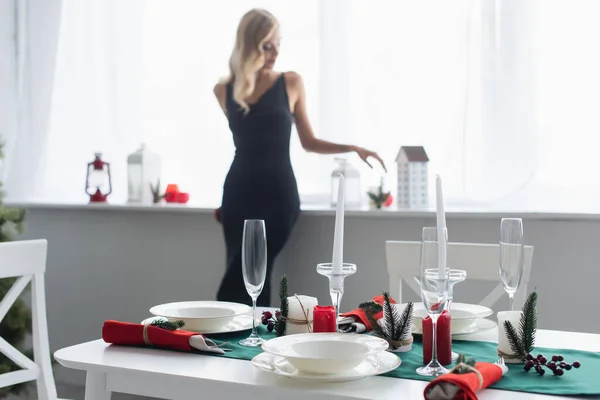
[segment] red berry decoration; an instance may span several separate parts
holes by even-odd
[[[550,362],[541,354],[534,358],[531,354],[527,354],[524,369],[528,373],[533,367],[537,373],[542,377],[545,373],[545,367],[552,371],[555,376],[564,376],[565,371],[569,371],[573,368],[578,368],[581,366],[580,362],[576,361],[571,364],[564,361],[564,357],[560,355],[553,355]]]

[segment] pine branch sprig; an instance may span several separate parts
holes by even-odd
[[[185,326],[185,322],[183,320],[171,321],[164,319],[158,319],[153,321],[149,324],[152,326],[155,326],[159,328],[167,330],[171,330],[171,331],[179,329]]]
[[[516,330],[510,321],[504,321],[504,326],[507,338],[510,346],[514,354],[524,357],[526,356],[527,352],[525,352],[522,341],[518,334]]]
[[[460,353],[454,367],[450,372],[457,374],[466,374],[472,372],[472,368],[474,368],[476,364],[475,358],[471,358],[467,359],[465,353]]]
[[[399,318],[399,321],[397,325],[396,330],[393,335],[393,339],[397,341],[403,340],[409,333],[412,327],[413,306],[413,302],[409,302],[404,309],[402,313]],[[397,309],[394,306],[394,308],[397,313]]]
[[[285,335],[286,325],[286,319],[289,313],[288,292],[287,278],[284,274],[280,281],[279,292],[279,296],[281,304],[280,308],[281,316],[283,318],[278,318],[275,324],[275,330],[277,337]]]
[[[399,321],[399,314],[396,307],[391,303],[389,292],[383,292],[384,304],[384,324],[386,332],[386,336],[393,340],[399,340],[394,337],[394,335],[396,332],[396,327]]]
[[[521,316],[519,329],[519,333],[522,343],[522,347],[526,355],[527,354],[534,350],[533,349],[535,343],[535,339],[537,327],[537,315],[536,311],[537,301],[537,293],[532,291],[529,295],[523,307],[523,311]]]
[[[412,327],[413,303],[409,302],[401,314],[388,293],[389,292],[383,292],[383,306],[380,305],[383,312],[383,323],[379,324],[374,315],[381,312],[371,305],[372,302],[361,303],[360,307],[364,312],[372,328],[373,335],[387,340],[393,350],[397,349],[399,345],[398,343],[406,339],[409,334]]]
[[[385,330],[381,327],[376,319],[375,319],[373,310],[369,308],[365,308],[363,309],[372,328],[372,333],[376,336],[382,338],[386,338],[387,336]]]
[[[364,310],[368,308],[373,314],[380,313],[383,309],[382,305],[373,301],[369,301],[369,302],[360,303],[358,307]]]

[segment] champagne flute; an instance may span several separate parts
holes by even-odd
[[[508,293],[510,301],[510,310],[514,310],[514,296],[518,289],[522,278],[524,267],[524,257],[523,228],[522,219],[518,218],[503,218],[501,221],[499,251],[499,272],[502,283],[506,292]]]
[[[263,289],[266,275],[267,263],[267,247],[265,223],[264,220],[245,220],[244,225],[242,248],[242,270],[243,278],[246,289],[252,300],[252,321],[253,319],[252,331],[249,337],[240,341],[239,344],[243,346],[254,347],[263,345],[264,341],[257,333],[256,320],[256,302]]]
[[[420,273],[417,279],[419,280],[421,296],[425,308],[432,321],[432,358],[429,364],[416,370],[419,375],[426,376],[438,376],[449,372],[439,362],[437,356],[437,322],[438,318],[447,306],[449,281],[450,276],[448,268],[444,268],[444,271],[440,274],[438,267],[438,249],[437,230],[434,228],[424,228],[421,246]],[[444,229],[446,236],[448,232]]]

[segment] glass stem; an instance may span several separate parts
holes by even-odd
[[[514,294],[509,294],[510,310],[511,311],[515,310],[514,309]]]
[[[339,307],[343,293],[338,292],[330,291],[330,295],[332,299],[332,302],[335,308],[336,320],[335,318],[336,324],[336,331],[340,331],[337,328],[337,322],[339,318]]]
[[[252,297],[252,331],[251,336],[255,336],[257,335],[256,320],[256,307],[257,299],[254,297]]]
[[[433,317],[432,318],[432,355],[431,364],[433,364],[438,365],[437,352],[437,315]]]

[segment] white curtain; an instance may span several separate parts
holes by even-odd
[[[8,59],[3,64],[3,80],[10,76],[2,90],[6,108],[8,116],[4,119],[1,135],[6,144],[6,159],[2,166],[2,175],[7,193],[7,199],[28,200],[40,193],[43,185],[43,174],[44,160],[47,154],[48,131],[54,76],[61,6],[61,0],[36,1],[32,0],[2,1],[2,22],[2,46]],[[11,40],[5,40],[7,31]]]
[[[231,133],[211,91],[216,81],[227,73],[227,62],[240,16],[251,7],[263,7],[275,13],[282,25],[282,49],[278,69],[299,71],[305,79],[310,119],[319,138],[360,145],[379,151],[389,166],[386,183],[395,190],[395,156],[401,145],[424,145],[431,159],[430,172],[442,174],[449,204],[490,204],[538,208],[558,198],[573,203],[574,189],[580,189],[577,202],[600,193],[600,182],[596,179],[599,118],[595,111],[600,104],[600,57],[595,49],[600,27],[595,21],[600,13],[600,3],[595,0],[466,0],[419,2],[404,0],[340,0],[291,2],[276,0],[232,0],[207,4],[192,0],[161,1],[62,0],[42,1],[3,2],[27,5],[27,18],[16,8],[17,22],[13,28],[4,12],[0,45],[10,46],[6,33],[12,29],[28,34],[16,35],[26,52],[16,52],[17,58],[0,60],[0,77],[18,98],[17,119],[0,118],[0,129],[6,132],[9,153],[3,171],[12,198],[84,202],[85,167],[97,150],[112,164],[114,191],[109,200],[122,203],[126,197],[126,157],[143,142],[163,156],[163,183],[176,183],[191,194],[192,204],[219,205],[223,180],[233,156]],[[328,201],[333,158],[304,153],[294,131],[291,153],[302,196]],[[364,189],[380,180],[381,169],[370,170],[351,155],[350,160],[360,168]],[[60,36],[55,70],[52,65],[59,19]],[[11,70],[20,71],[20,80],[11,82]],[[8,111],[15,104],[0,94]],[[51,117],[46,127],[50,94],[52,100]]]

